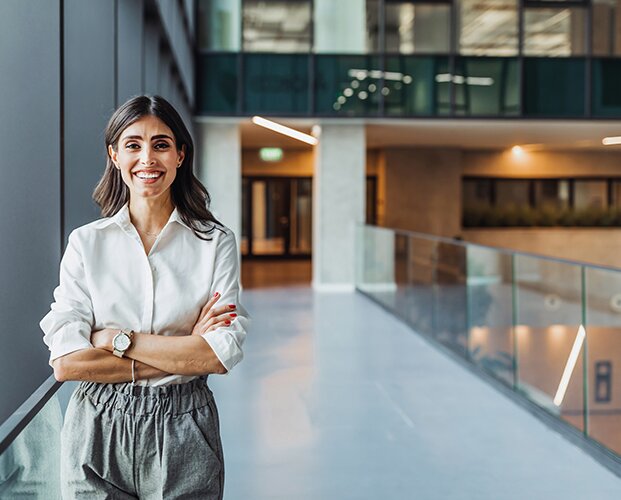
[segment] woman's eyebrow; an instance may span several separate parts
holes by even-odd
[[[170,136],[163,134],[159,135],[157,135],[153,136],[151,140],[155,140],[167,138],[167,139],[174,140]],[[133,136],[128,136],[123,138],[124,142],[125,140],[134,139],[142,139],[142,136],[136,135],[131,135]]]

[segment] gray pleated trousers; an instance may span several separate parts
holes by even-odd
[[[224,464],[217,409],[213,395],[205,379],[199,378],[188,383],[163,386],[133,386],[129,383],[109,384],[81,382],[70,398],[61,432],[61,490],[63,499],[140,499],[144,500],[167,499],[222,499],[224,483]]]

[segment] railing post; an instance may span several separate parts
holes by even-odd
[[[516,268],[515,254],[511,253],[511,276],[512,298],[512,326],[513,354],[512,358],[513,362],[513,389],[517,391],[519,387],[519,375],[518,352],[518,338],[517,334],[518,318],[518,300],[517,291]]]
[[[472,362],[471,352],[470,347],[470,337],[472,325],[471,310],[472,309],[471,304],[472,297],[471,296],[468,281],[469,276],[468,245],[464,245],[465,263],[465,273],[464,282],[465,288],[466,308],[465,315],[466,337],[466,359]]]
[[[589,338],[587,326],[586,289],[586,269],[584,265],[581,268],[581,292],[582,324],[585,329],[585,335],[582,353],[583,365],[583,432],[585,436],[589,435],[588,425],[589,423],[589,408],[588,399],[589,395],[588,386],[588,338]]]

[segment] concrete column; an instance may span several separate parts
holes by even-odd
[[[228,227],[235,233],[238,245],[240,248],[241,236],[241,210],[242,204],[241,181],[241,140],[239,127],[238,123],[196,123],[196,129],[197,133],[195,167],[196,174],[199,179],[206,187],[211,197],[210,209],[216,218]]]
[[[365,130],[363,124],[324,122],[321,126],[320,142],[315,151],[315,169],[313,181],[313,288],[321,290],[350,291],[355,287],[356,254],[356,224],[365,221],[366,153]]]

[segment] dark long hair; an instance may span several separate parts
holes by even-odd
[[[107,152],[109,144],[118,152],[118,142],[123,131],[130,125],[145,116],[152,115],[163,121],[173,133],[177,149],[181,150],[185,145],[185,153],[183,161],[170,188],[173,205],[177,208],[181,218],[193,231],[198,238],[208,241],[212,238],[202,238],[199,233],[210,234],[217,228],[224,232],[223,224],[216,219],[208,208],[211,200],[207,188],[194,176],[193,169],[194,146],[192,138],[179,114],[169,102],[159,95],[139,95],[129,99],[113,113],[106,127],[104,136],[107,156],[105,172],[93,192],[93,199],[100,207],[103,218],[115,215],[129,199],[130,194],[129,189],[122,179],[120,170],[116,168]],[[211,227],[207,230],[202,228],[203,224]]]

